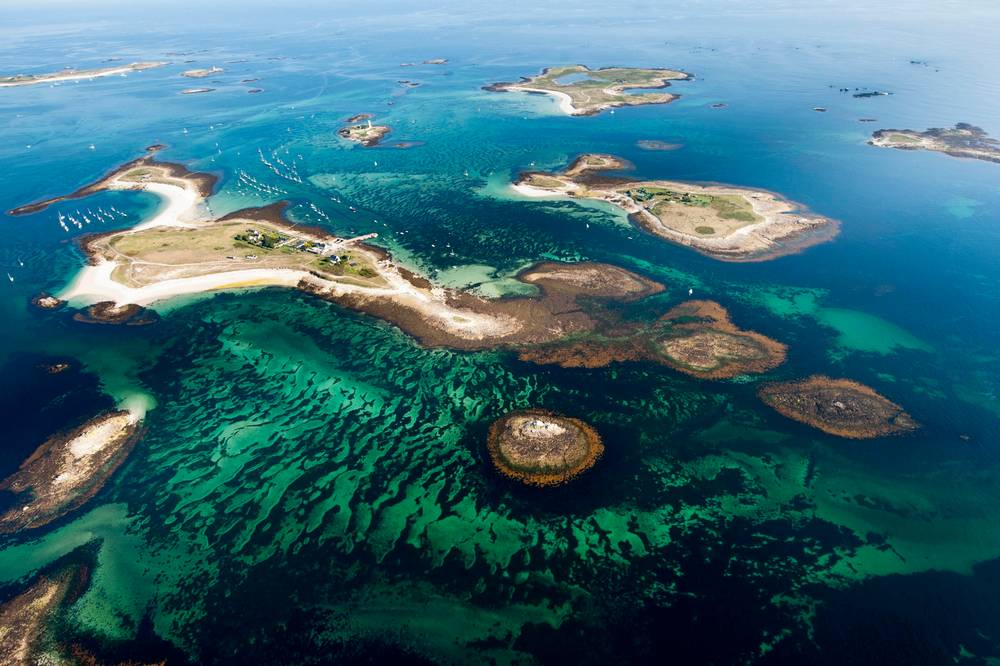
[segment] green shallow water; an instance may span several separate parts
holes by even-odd
[[[808,631],[816,608],[812,585],[841,589],[870,576],[942,569],[968,573],[975,562],[1000,548],[1000,534],[987,507],[1000,498],[988,475],[957,460],[913,461],[921,442],[880,441],[878,462],[863,445],[789,434],[780,419],[761,419],[750,389],[720,392],[653,366],[634,364],[583,373],[525,366],[497,353],[467,354],[420,348],[394,328],[347,313],[325,303],[280,289],[253,294],[220,296],[173,311],[156,336],[159,352],[138,380],[159,399],[147,418],[150,430],[97,507],[47,536],[3,550],[0,566],[8,582],[96,538],[101,540],[93,586],[72,609],[76,628],[109,642],[127,640],[145,619],[163,636],[206,659],[225,650],[248,651],[234,626],[273,627],[305,609],[315,612],[323,644],[363,637],[400,644],[437,660],[518,662],[583,621],[623,632],[634,611],[649,604],[708,603],[718,594],[734,594],[741,606],[764,608],[755,622],[760,648],[740,647],[743,658],[763,654],[783,633]],[[542,493],[497,480],[482,449],[486,426],[498,415],[532,405],[586,418],[604,434],[608,454],[579,484]],[[975,547],[957,536],[978,533]],[[706,575],[722,587],[705,592]],[[267,605],[232,602],[268,598]]]

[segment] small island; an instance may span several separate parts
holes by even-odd
[[[42,292],[31,299],[31,303],[33,306],[42,310],[57,310],[61,308],[65,305],[65,302],[51,295],[46,292]]]
[[[917,429],[919,425],[899,406],[863,384],[847,379],[833,379],[825,376],[818,375],[799,381],[767,384],[760,388],[758,395],[768,405],[786,417],[806,424],[832,435],[855,439],[866,439],[907,432]]]
[[[982,128],[966,123],[958,123],[952,128],[932,128],[922,132],[914,130],[885,129],[874,132],[868,143],[873,146],[906,150],[925,150],[938,152],[954,157],[976,159],[1000,163],[1000,141],[989,137]]]
[[[82,311],[74,313],[73,320],[83,323],[138,326],[156,323],[159,319],[159,315],[155,312],[134,304],[118,304],[113,301],[103,301],[91,305]]]
[[[522,81],[497,83],[486,86],[484,90],[496,92],[521,92],[550,95],[558,100],[560,110],[568,115],[580,116],[595,115],[605,110],[618,107],[668,103],[678,99],[678,95],[666,93],[630,93],[629,90],[667,88],[671,81],[692,79],[691,75],[684,72],[667,69],[651,69],[610,67],[593,70],[583,64],[546,68],[538,75],[531,77],[522,77]]]
[[[53,572],[40,575],[21,593],[0,605],[0,663],[16,666],[42,664],[85,663],[70,659],[63,646],[49,635],[53,621],[57,615],[79,597],[89,584],[92,567],[70,563]]]
[[[70,68],[55,72],[42,74],[20,75],[0,77],[0,87],[14,87],[68,81],[86,80],[116,75],[126,75],[130,73],[163,66],[167,64],[166,62],[136,62],[130,64],[101,68],[82,70],[78,70]]]
[[[704,379],[726,379],[745,374],[763,373],[781,364],[785,359],[787,346],[756,332],[742,330],[733,325],[726,310],[715,301],[695,301],[682,302],[650,325],[614,322],[590,335],[578,335],[567,339],[521,349],[518,355],[521,360],[542,364],[554,364],[563,367],[603,367],[613,362],[634,361],[649,361],[658,363],[692,376]]]
[[[372,121],[373,115],[365,113],[356,115],[348,119],[349,125],[338,130],[338,135],[346,140],[354,142],[366,147],[372,147],[380,143],[384,137],[391,132],[391,128],[384,125],[374,125]]]
[[[530,409],[512,413],[494,422],[490,427],[487,440],[487,448],[494,466],[503,475],[531,486],[548,487],[561,485],[573,479],[594,465],[603,453],[604,449],[597,431],[582,421],[542,410]]]
[[[182,72],[181,76],[189,78],[205,78],[223,72],[223,68],[216,66],[203,69],[193,69]]]
[[[770,370],[784,362],[787,350],[785,345],[759,333],[739,329],[731,322],[727,311],[717,302],[696,300],[683,303],[669,311],[660,321],[669,325],[665,335],[656,341],[658,351],[667,365],[683,373],[706,379],[722,379],[750,373],[758,374]]]
[[[8,491],[16,495],[14,505],[0,516],[0,534],[41,527],[79,507],[96,494],[127,456],[143,433],[140,415],[122,410],[103,414],[92,419],[72,431],[55,435],[46,440],[21,466],[19,470],[0,483],[0,491]]]
[[[608,176],[604,172],[624,169],[629,166],[625,161],[612,155],[585,154],[574,161],[566,170],[557,173],[535,172],[521,173],[512,188],[525,196],[560,196],[607,201],[628,213],[631,221],[644,230],[665,240],[692,248],[714,259],[735,262],[763,261],[799,252],[806,248],[832,239],[839,231],[839,222],[804,211],[804,206],[767,191],[726,185],[705,185],[674,181],[638,181]]]

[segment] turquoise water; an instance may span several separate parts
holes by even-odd
[[[11,73],[100,66],[104,58],[172,61],[168,67],[94,81],[0,90],[1,209],[72,190],[162,141],[162,158],[220,175],[214,213],[287,198],[291,217],[343,234],[373,232],[400,260],[438,282],[496,296],[524,290],[509,276],[538,259],[607,261],[664,282],[669,292],[648,307],[659,311],[694,295],[722,302],[737,324],[789,344],[789,360],[763,379],[783,379],[821,373],[861,380],[905,407],[923,427],[911,437],[857,442],[832,438],[771,413],[754,396],[759,377],[707,383],[639,362],[590,371],[526,365],[501,352],[469,354],[423,348],[391,326],[282,289],[193,299],[168,306],[160,323],[142,328],[92,327],[28,308],[30,296],[65,285],[83,260],[56,215],[115,205],[130,225],[155,211],[155,197],[110,192],[24,217],[3,216],[0,278],[0,394],[6,427],[0,463],[6,476],[46,437],[122,400],[141,398],[149,404],[148,433],[101,493],[79,510],[41,530],[0,540],[0,596],[14,596],[48,566],[82,551],[93,561],[91,587],[63,613],[59,638],[80,643],[106,661],[169,658],[170,663],[322,663],[324,659],[495,663],[736,663],[985,663],[1000,656],[1000,615],[995,608],[1000,536],[993,510],[1000,498],[1000,358],[995,347],[1000,320],[1000,165],[865,146],[873,129],[973,123],[1000,137],[998,13],[987,3],[895,4],[874,15],[859,3],[829,8],[762,1],[751,6],[691,3],[613,13],[599,4],[340,8],[163,8],[66,8],[58,23],[36,9],[12,7],[1,28],[0,70]],[[843,223],[835,241],[768,263],[724,264],[643,235],[606,206],[518,198],[505,186],[520,169],[557,169],[582,152],[611,152],[633,162],[636,176],[734,183],[777,191]],[[589,420],[605,438],[606,458],[574,485],[541,492],[518,487],[494,475],[483,445],[491,420],[522,407],[543,407]],[[564,117],[546,97],[488,93],[480,87],[568,63],[680,68],[696,77],[671,86],[679,101],[585,118]],[[350,148],[335,136],[345,117],[372,111],[394,130],[385,148]],[[221,65],[211,94],[184,96],[180,70]],[[80,367],[55,379],[37,372],[39,359],[72,358]],[[257,151],[295,166],[301,185],[268,170]],[[889,90],[892,96],[856,100],[841,87]],[[642,151],[640,139],[681,143],[677,151]],[[241,171],[270,186],[267,195],[244,184]],[[398,66],[441,56],[447,65]],[[406,151],[387,147],[397,141],[421,142]]]

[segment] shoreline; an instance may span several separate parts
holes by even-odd
[[[518,82],[497,82],[481,87],[487,92],[520,92],[550,96],[555,98],[562,113],[571,116],[593,116],[610,109],[657,104],[669,104],[681,96],[673,93],[647,93],[643,96],[627,94],[627,90],[658,90],[670,87],[672,81],[689,81],[694,79],[693,75],[677,70],[616,67],[604,67],[593,69],[584,65],[577,64],[563,67],[545,67],[539,74],[532,76],[522,76]],[[568,91],[536,86],[554,71],[562,72],[556,77],[579,73],[598,76],[612,71],[631,72],[648,72],[648,81],[606,80],[598,92],[610,99],[592,102],[586,106],[577,106],[572,95]],[[576,86],[576,82],[561,85],[553,78],[552,84],[580,93],[583,86]]]
[[[515,193],[528,198],[559,198],[600,200],[612,205],[626,213],[631,224],[652,235],[672,243],[691,248],[706,256],[721,261],[747,263],[766,261],[793,254],[835,238],[839,233],[840,221],[810,212],[806,206],[768,190],[717,183],[701,183],[665,180],[640,181],[606,175],[610,171],[620,171],[630,166],[625,161],[610,155],[583,154],[574,160],[561,172],[521,172],[510,186]],[[634,189],[641,193],[648,188],[654,190],[669,190],[678,195],[722,200],[739,197],[756,219],[736,227],[719,236],[699,235],[667,224],[670,219],[682,220],[697,206],[681,205],[674,210],[674,218],[662,218],[630,192]],[[720,215],[705,223],[729,222]],[[714,234],[714,226],[707,226],[709,232]]]
[[[0,87],[18,87],[48,83],[54,83],[70,81],[86,80],[116,75],[125,75],[129,73],[165,66],[170,63],[160,61],[153,62],[137,62],[115,67],[89,70],[80,70],[70,69],[62,71],[37,75],[20,75],[9,77],[0,77]]]
[[[74,306],[102,304],[104,309],[121,310],[127,306],[148,307],[182,296],[215,291],[270,287],[293,288],[393,324],[427,346],[444,346],[463,350],[505,348],[549,342],[571,334],[597,330],[608,315],[601,303],[633,300],[662,291],[664,286],[616,266],[586,262],[573,264],[539,263],[521,272],[516,278],[538,287],[539,296],[491,299],[435,285],[397,264],[385,250],[363,243],[369,235],[347,240],[334,237],[324,230],[297,225],[284,217],[282,203],[240,210],[213,220],[201,203],[215,177],[191,172],[181,165],[156,162],[149,158],[132,161],[101,179],[70,194],[19,208],[33,212],[62,199],[120,187],[150,191],[168,203],[152,217],[131,228],[81,237],[80,244],[89,261],[58,294],[59,300],[72,300]],[[271,235],[279,245],[256,246],[243,239],[250,232]],[[576,299],[586,299],[586,308]]]

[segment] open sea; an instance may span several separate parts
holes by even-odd
[[[595,260],[621,266],[667,285],[648,305],[659,314],[693,295],[721,302],[737,324],[788,344],[788,361],[766,375],[705,382],[651,363],[624,363],[597,370],[539,367],[501,351],[469,353],[423,348],[395,327],[291,290],[271,289],[188,298],[158,307],[163,320],[147,327],[92,326],[29,306],[31,296],[64,288],[85,261],[74,240],[111,224],[61,230],[57,216],[115,205],[126,228],[153,214],[161,203],[151,193],[108,192],[22,217],[0,216],[0,479],[9,475],[47,438],[120,403],[145,402],[148,432],[96,498],[45,528],[0,537],[0,601],[13,597],[54,564],[80,557],[90,563],[91,584],[61,615],[54,635],[107,663],[230,664],[412,663],[511,664],[997,664],[1000,651],[1000,164],[866,146],[872,130],[975,124],[1000,137],[1000,7],[995,2],[827,1],[532,2],[326,3],[61,2],[5,3],[0,30],[0,75],[107,66],[106,59],[171,61],[166,67],[88,81],[0,89],[0,210],[71,191],[163,142],[160,158],[220,176],[213,214],[287,199],[289,218],[347,236],[373,232],[401,263],[439,283],[497,297],[524,290],[511,276],[534,262]],[[836,240],[764,263],[724,263],[644,234],[608,205],[522,198],[507,187],[522,169],[557,170],[583,152],[611,153],[632,161],[636,178],[721,182],[775,191],[843,224]],[[490,422],[527,406],[549,409],[590,422],[604,438],[605,456],[589,473],[565,487],[531,490],[497,475],[484,446]],[[814,375],[854,378],[903,406],[923,427],[908,436],[856,441],[832,437],[776,414],[755,398],[759,383]],[[482,86],[571,63],[682,69],[695,79],[672,84],[675,102],[568,118],[550,97],[482,91]],[[394,128],[383,147],[353,147],[335,136],[345,118],[364,111]],[[216,66],[224,72],[196,82],[179,76],[181,70]],[[270,171],[274,155],[297,169],[302,184]],[[72,359],[68,372],[48,376],[39,363]],[[642,139],[681,144],[675,151],[642,150]],[[179,94],[195,85],[215,88],[206,95]],[[855,89],[893,94],[855,99]],[[447,57],[445,65],[399,64]]]

